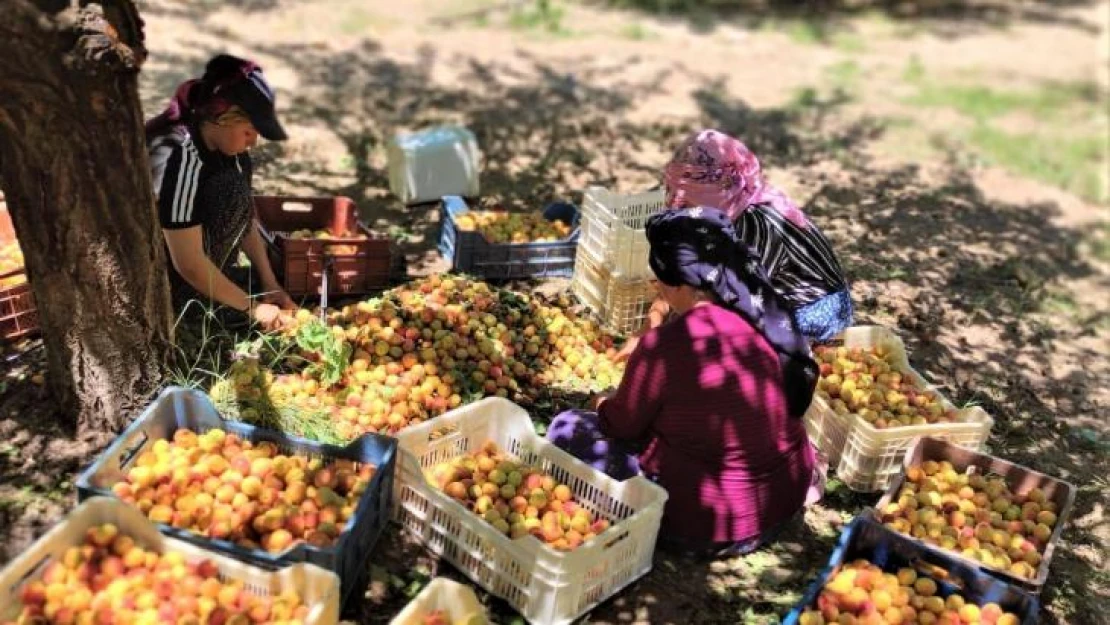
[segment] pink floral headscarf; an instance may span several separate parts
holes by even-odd
[[[753,204],[767,203],[800,228],[806,228],[808,223],[802,210],[781,191],[764,181],[759,160],[741,141],[716,130],[709,129],[697,132],[682,144],[664,170],[664,179],[667,190],[666,202],[669,209],[701,206],[720,209],[733,220]]]

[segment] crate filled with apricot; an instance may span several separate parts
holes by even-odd
[[[436,577],[390,621],[390,625],[488,625],[489,621],[486,610],[479,601],[472,587],[443,577]]]
[[[527,620],[538,625],[567,625],[650,570],[667,492],[641,475],[619,482],[577,459],[538,435],[528,411],[504,399],[490,396],[398,434],[399,461],[393,519],[415,539],[491,593],[503,598]]]
[[[289,241],[321,241],[325,243],[322,247],[324,255],[352,255],[357,253],[359,249],[359,242],[367,241],[372,238],[369,234],[355,230],[334,233],[323,229],[314,231],[309,229],[303,229],[291,232],[284,236]]]
[[[262,442],[257,445],[216,428],[200,434],[188,429],[178,429],[171,440],[156,440],[149,451],[141,453],[122,481],[112,486],[112,492],[123,501],[137,506],[152,521],[201,534],[210,538],[228,540],[250,549],[262,548],[271,553],[280,553],[301,542],[320,547],[333,546],[374,476],[375,467],[346,460],[327,461],[300,455],[285,455],[272,443]]]
[[[570,277],[577,252],[579,214],[577,208],[567,204],[553,204],[540,213],[522,214],[503,211],[471,210],[462,198],[454,196],[443,197],[440,207],[441,224],[438,248],[443,257],[451,262],[452,270],[486,278],[502,280],[535,278]]]
[[[912,368],[902,340],[890,329],[879,326],[856,326],[846,330],[835,345],[818,345],[814,351],[821,370],[815,396],[804,418],[807,432],[818,448],[827,455],[839,478],[851,489],[862,492],[883,491],[899,475],[905,453],[918,436],[929,436],[943,438],[974,449],[984,444],[993,425],[993,419],[977,406],[956,407]]]
[[[26,273],[22,271],[24,267],[24,258],[18,241],[13,240],[0,244],[0,288],[15,286],[26,282]]]
[[[254,200],[262,235],[267,242],[270,260],[286,291],[293,297],[317,297],[326,279],[329,294],[348,295],[363,294],[379,290],[388,285],[392,267],[392,243],[389,237],[370,229],[358,219],[358,208],[350,198],[341,196],[329,197],[255,196]]]
[[[598,517],[575,501],[570,487],[537,468],[518,461],[505,454],[494,442],[488,441],[477,451],[434,466],[425,471],[428,481],[505,535],[515,539],[532,535],[557,550],[572,550],[610,528],[609,520]]]
[[[1021,625],[1018,615],[1005,611],[996,603],[987,603],[981,606],[968,602],[963,595],[953,592],[945,597],[938,594],[938,584],[934,579],[921,575],[913,568],[901,568],[895,573],[884,572],[880,567],[865,560],[856,560],[843,566],[824,587],[814,606],[804,611],[798,620],[799,625],[823,625],[827,623],[894,624],[898,623],[939,624],[943,623],[953,625],[979,623],[986,625]]]
[[[848,623],[863,625],[901,624],[994,625],[1035,625],[1039,616],[1040,605],[1036,598],[1017,586],[985,574],[977,567],[894,532],[864,514],[856,517],[842,532],[827,565],[807,589],[799,602],[783,620],[784,625],[818,625]]]
[[[455,219],[455,226],[462,232],[476,232],[482,235],[488,242],[497,244],[510,243],[551,242],[562,240],[571,235],[572,225],[558,219],[548,220],[538,213],[512,213],[502,210],[477,210],[464,213]]]
[[[39,622],[64,623],[208,623],[212,625],[237,622],[272,623],[303,621],[309,610],[295,589],[273,598],[258,596],[248,591],[244,580],[222,580],[219,568],[213,560],[188,561],[180,552],[159,552],[142,548],[130,535],[121,532],[117,526],[107,523],[89,529],[83,545],[68,548],[60,561],[50,561],[44,569],[41,578],[30,582],[21,589],[19,615],[4,625]]]
[[[886,493],[875,509],[875,514],[887,527],[1015,578],[1020,585],[1036,591],[1044,581],[1053,545],[1070,510],[1073,490],[1070,485],[1010,463],[933,439],[922,439],[910,452],[903,478]]]
[[[0,625],[39,623],[72,624],[92,623],[108,625],[171,623],[184,624],[262,623],[316,625],[334,625],[339,614],[339,581],[335,575],[311,564],[295,564],[276,571],[265,570],[163,535],[136,509],[111,498],[95,497],[79,504],[35,542],[25,548],[0,570]]]
[[[956,411],[946,407],[937,393],[920,387],[897,369],[897,363],[892,360],[893,351],[883,345],[868,349],[839,346],[817,346],[813,352],[820,366],[820,377],[817,387],[817,395],[828,403],[831,408],[840,415],[855,414],[877,429],[904,426],[953,422],[956,418]]]
[[[30,335],[39,331],[39,321],[33,293],[27,279],[23,255],[18,242],[14,239],[0,244],[0,340],[13,340]],[[0,216],[7,216],[6,211],[0,210]],[[0,224],[0,238],[4,229]]]
[[[396,442],[383,436],[365,435],[343,447],[330,446],[240,423],[223,421],[206,395],[197,391],[173,387],[165,390],[137,420],[77,479],[79,497],[112,496],[133,506],[169,536],[269,569],[305,561],[339,574],[346,599],[364,570],[362,564],[383,530],[388,517]]]
[[[452,620],[447,610],[440,609],[431,612],[424,616],[422,621],[422,625],[486,625],[490,622],[483,614],[474,614],[460,619]]]

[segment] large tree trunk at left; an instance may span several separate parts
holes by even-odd
[[[137,82],[139,68],[145,56],[141,21],[133,2],[107,0],[101,5],[53,0],[5,0],[0,27],[0,179],[22,248],[39,313],[48,362],[47,381],[66,421],[82,438],[97,439],[118,430],[161,383],[171,338],[171,311],[164,256],[149,176]]]

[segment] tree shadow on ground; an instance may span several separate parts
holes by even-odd
[[[1018,3],[1001,0],[911,0],[900,2],[881,0],[848,1],[834,0],[713,0],[708,2],[692,0],[615,0],[599,3],[630,9],[653,15],[681,20],[700,32],[712,32],[719,24],[738,23],[754,28],[780,23],[784,20],[802,20],[817,43],[832,44],[836,35],[853,29],[850,19],[877,15],[889,20],[950,39],[979,33],[987,29],[1003,29],[1022,24],[1060,25],[1090,34],[1099,33],[1099,25],[1068,13],[1066,9],[1093,6],[1096,0],[1040,0]]]
[[[1110,435],[1094,395],[1110,383],[1105,354],[1109,346],[1104,313],[1057,312],[1053,307],[1061,281],[1084,281],[1110,293],[1110,277],[1081,253],[1088,235],[1084,228],[1058,225],[1059,207],[1049,202],[1012,203],[990,198],[977,186],[972,172],[951,164],[938,172],[915,166],[878,164],[862,148],[878,133],[863,120],[831,122],[839,131],[819,133],[823,150],[781,142],[760,147],[790,153],[779,165],[789,169],[800,163],[803,170],[831,156],[837,166],[804,171],[815,192],[804,207],[831,239],[852,282],[859,324],[872,322],[895,327],[905,341],[914,366],[956,404],[979,403],[996,421],[987,445],[989,451],[1042,472],[1071,481],[1080,491],[1060,553],[1059,575],[1051,576],[1045,592],[1047,603],[1058,600],[1071,623],[1093,614],[1106,578],[1098,571],[1104,557],[1097,547],[1110,530],[1100,497],[1109,465],[1105,451]],[[703,107],[712,124],[738,134],[755,147],[763,138],[748,139],[748,105],[725,98],[703,98]],[[775,154],[766,152],[765,160],[775,165]],[[1045,621],[1062,618],[1057,609]],[[948,163],[960,162],[950,153]]]
[[[1079,256],[1084,231],[1053,225],[1058,208],[1046,203],[1012,204],[986,198],[965,171],[954,171],[942,180],[928,184],[912,166],[879,172],[860,167],[849,171],[847,180],[825,183],[806,208],[825,225],[855,281],[861,316],[894,323],[905,340],[914,365],[958,406],[978,402],[996,421],[987,445],[990,452],[1073,483],[1081,490],[1058,557],[1060,561],[1045,590],[1046,604],[1059,598],[1072,609],[1065,622],[1080,622],[1095,608],[1105,582],[1087,545],[1098,545],[1108,529],[1095,483],[1110,467],[1104,455],[1078,445],[1072,430],[1075,417],[1097,418],[1098,407],[1089,395],[1109,382],[1105,363],[1096,364],[1104,350],[1080,346],[1068,360],[1053,362],[1059,347],[1077,342],[1092,329],[1076,321],[1046,315],[1053,281],[1094,277],[1102,289],[1110,288],[1110,281]],[[1061,615],[1055,610],[1041,622],[1054,622]],[[1062,376],[1072,363],[1079,367]]]
[[[776,623],[825,564],[838,533],[814,531],[811,521],[799,517],[792,521],[776,543],[744,557],[716,560],[696,559],[659,550],[655,554],[652,571],[581,617],[574,622],[612,625],[635,623],[671,624],[696,623]],[[365,624],[387,623],[431,577],[445,577],[474,586],[468,577],[453,566],[431,554],[399,527],[391,526],[371,555],[370,581],[364,605],[347,609],[345,616]],[[505,601],[476,588],[480,600],[487,608],[493,624],[520,623],[520,617]]]
[[[278,59],[295,72],[304,88],[283,96],[282,116],[296,125],[316,127],[339,142],[345,154],[338,163],[298,159],[295,148],[269,144],[255,154],[260,178],[275,187],[325,194],[343,194],[354,198],[370,225],[402,232],[410,274],[440,269],[423,254],[438,237],[438,213],[434,206],[405,207],[388,194],[385,149],[397,131],[450,123],[462,124],[474,132],[482,152],[481,191],[483,203],[497,203],[515,210],[535,210],[556,199],[580,200],[581,191],[592,184],[638,191],[658,185],[658,170],[683,136],[710,120],[720,84],[708,84],[694,96],[708,109],[704,120],[637,123],[621,120],[636,106],[638,94],[656,91],[665,71],[637,80],[624,78],[627,67],[616,68],[586,54],[559,67],[521,51],[511,62],[486,62],[473,58],[439,58],[431,47],[419,48],[417,62],[403,63],[387,57],[375,42],[367,40],[354,49],[332,55],[311,46],[260,47],[257,52]],[[830,98],[789,109],[748,109],[728,120],[732,126],[743,125],[746,138],[778,159],[815,162],[849,150],[875,134],[875,124],[864,123],[819,137],[812,133],[846,100]],[[464,69],[454,85],[438,84],[433,77],[438,64]]]
[[[655,185],[655,173],[680,139],[698,126],[716,126],[743,137],[770,166],[800,167],[818,189],[806,207],[833,240],[853,281],[860,320],[896,325],[907,343],[913,363],[957,403],[980,401],[996,421],[989,448],[1007,458],[1074,481],[1082,490],[1043,598],[1055,605],[1046,619],[1079,621],[1096,610],[1106,584],[1099,570],[1106,527],[1100,500],[1105,490],[1106,447],[1083,441],[1066,422],[1077,414],[1098,415],[1085,390],[1105,383],[1105,352],[1079,353],[1073,373],[1043,367],[1045,357],[1078,340],[1090,327],[1046,322],[1040,311],[1050,298],[1052,280],[1096,276],[1075,252],[1084,233],[1053,224],[1056,207],[1041,203],[1011,204],[987,198],[967,173],[956,167],[939,179],[911,167],[885,167],[867,160],[862,149],[882,131],[874,120],[840,121],[837,98],[762,110],[723,95],[720,86],[708,82],[693,94],[702,109],[698,117],[660,122],[625,122],[638,94],[652,88],[653,79],[630,81],[585,54],[561,67],[529,56],[491,64],[468,58],[441,59],[431,47],[420,51],[419,61],[404,63],[389,58],[370,40],[357,49],[335,55],[311,46],[275,46],[256,49],[288,66],[304,89],[279,95],[281,112],[289,120],[338,142],[344,155],[340,162],[315,161],[293,147],[269,144],[257,153],[259,184],[268,191],[293,190],[352,196],[372,224],[408,231],[409,273],[428,270],[437,227],[434,209],[402,206],[388,194],[383,149],[395,130],[449,122],[464,123],[476,133],[484,154],[483,195],[523,209],[575,194],[589,184],[611,185],[626,191]],[[814,510],[809,528],[783,537],[778,562],[701,565],[657,559],[653,572],[594,611],[591,620],[694,623],[694,607],[741,621],[750,607],[759,615],[785,614],[788,594],[772,605],[747,580],[776,581],[776,567],[790,573],[784,588],[798,592],[828,558],[839,517],[857,513],[868,497],[832,498]],[[357,608],[362,622],[386,621],[408,598],[402,591],[419,572],[422,550],[391,551],[396,532],[390,532],[372,558],[385,572],[370,583],[370,594],[380,591],[382,601]],[[190,69],[199,67],[215,50],[199,47],[180,57],[160,59],[143,77],[161,90],[158,106]],[[464,80],[446,86],[434,80],[433,67],[440,62],[468,68]],[[33,471],[72,475],[78,462],[61,467],[36,466]],[[23,407],[4,395],[0,414]],[[509,623],[510,610],[495,602],[498,620]],[[11,528],[5,528],[4,544],[11,545]]]
[[[35,383],[32,376],[45,368],[45,353],[40,340],[23,340],[17,345],[4,345],[0,357],[0,565],[14,558],[32,541],[47,530],[77,502],[74,487],[75,476],[95,456],[95,445],[75,439],[75,431],[64,426],[45,386]]]
[[[806,207],[834,242],[854,283],[861,319],[896,325],[907,342],[913,363],[957,403],[980,401],[997,422],[989,447],[1007,457],[1090,487],[1093,454],[1072,444],[1057,414],[1092,411],[1081,390],[1096,382],[1097,368],[1059,377],[1050,370],[1015,366],[1074,338],[1081,330],[1038,321],[1053,280],[1094,276],[1077,252],[1083,232],[1054,225],[1055,206],[1043,203],[1011,204],[987,198],[968,172],[952,166],[941,178],[910,166],[884,167],[869,160],[865,147],[883,133],[880,119],[842,120],[843,97],[816,98],[783,107],[760,109],[726,96],[720,83],[707,82],[692,94],[702,111],[696,118],[651,122],[626,121],[638,95],[653,88],[653,78],[633,81],[586,55],[558,66],[530,56],[490,63],[466,57],[442,58],[429,46],[418,51],[416,61],[401,62],[387,56],[374,41],[333,54],[312,46],[262,46],[257,51],[289,67],[303,88],[281,96],[283,117],[300,128],[319,129],[345,153],[340,162],[322,162],[283,145],[269,144],[257,155],[259,179],[267,187],[352,196],[373,225],[406,231],[409,274],[431,271],[438,225],[434,208],[401,206],[388,192],[384,147],[396,131],[460,122],[475,132],[483,153],[482,195],[520,209],[536,208],[594,183],[637,190],[657,184],[656,172],[679,140],[698,126],[714,126],[742,137],[770,167],[800,168],[816,191]],[[741,613],[760,597],[745,592],[729,568],[709,585],[696,574],[680,585],[663,566],[595,612],[597,617],[619,622],[697,597],[716,613]],[[1069,612],[1079,615],[1098,587],[1097,571],[1077,551],[1097,542],[1094,525],[1073,525],[1065,535],[1058,575],[1051,580],[1046,597],[1075,593]],[[467,68],[457,82],[445,85],[434,79],[437,63]],[[830,500],[822,509],[830,513],[856,514],[861,500]],[[1076,505],[1076,519],[1096,513],[1095,497],[1083,495]],[[810,554],[816,567],[828,556],[827,550]]]

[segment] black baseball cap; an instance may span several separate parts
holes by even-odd
[[[261,69],[253,64],[248,64],[243,69],[242,78],[226,85],[222,85],[214,94],[243,109],[260,135],[270,141],[284,141],[289,137],[277,119],[275,108],[275,93],[265,78]]]

